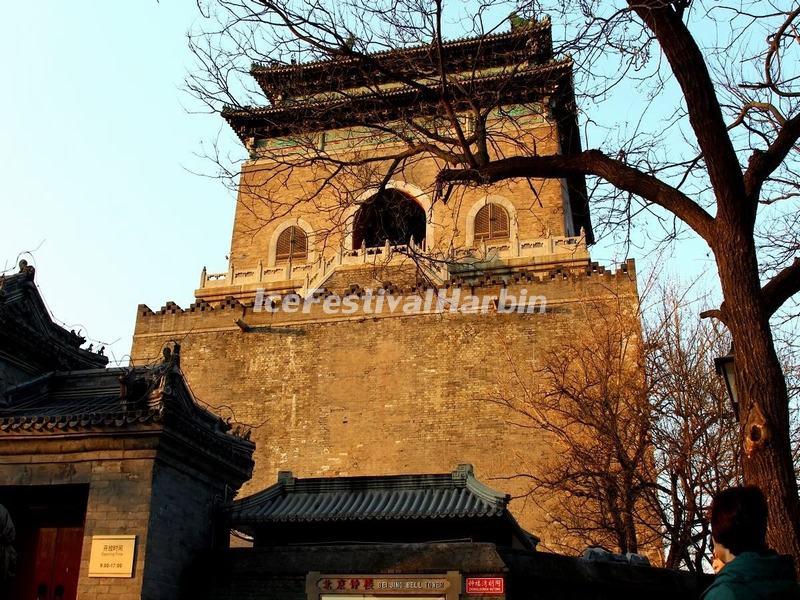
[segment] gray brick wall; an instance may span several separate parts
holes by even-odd
[[[212,483],[189,464],[177,467],[160,460],[155,465],[153,477],[153,498],[149,520],[150,532],[147,548],[148,558],[142,595],[143,600],[171,600],[178,597],[186,567],[204,550],[210,549],[215,537],[214,509],[223,500],[224,488],[218,483]]]

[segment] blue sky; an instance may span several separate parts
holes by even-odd
[[[0,137],[0,212],[4,224],[0,247],[0,267],[12,267],[18,253],[32,250],[39,285],[54,316],[72,326],[80,326],[89,337],[109,342],[118,359],[129,351],[137,303],[145,303],[156,309],[171,298],[183,305],[190,303],[203,265],[224,271],[235,201],[221,183],[188,172],[208,168],[194,157],[203,141],[215,138],[223,123],[215,116],[189,114],[184,105],[189,100],[180,88],[190,62],[184,37],[196,16],[193,3],[119,2],[83,2],[15,3],[4,7],[6,30],[0,38],[4,92],[0,97],[3,127]]]
[[[219,181],[192,173],[212,170],[196,157],[202,144],[218,136],[235,150],[236,139],[219,117],[189,113],[192,101],[180,87],[191,64],[185,35],[198,17],[194,2],[55,2],[13,3],[2,8],[6,29],[0,39],[0,51],[4,93],[0,95],[0,213],[4,225],[0,245],[0,270],[12,269],[19,253],[37,267],[37,282],[55,318],[103,344],[123,363],[130,346],[137,304],[144,303],[156,310],[169,299],[188,306],[204,265],[212,271],[225,271],[235,200]],[[709,264],[701,244],[683,245],[672,263],[676,273],[690,277]],[[603,242],[594,249],[593,258],[607,264],[621,257],[621,248]]]

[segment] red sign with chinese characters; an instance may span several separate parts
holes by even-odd
[[[495,595],[504,594],[504,578],[500,577],[482,578],[468,577],[466,580],[466,594],[480,594]]]

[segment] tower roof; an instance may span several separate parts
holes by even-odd
[[[402,117],[407,113],[415,117],[434,116],[442,111],[439,105],[440,93],[437,85],[416,86],[402,82],[389,88],[381,89],[367,87],[357,90],[285,101],[273,105],[260,107],[224,107],[222,115],[244,143],[248,138],[263,139],[346,127],[367,123],[377,123]],[[552,96],[563,94],[566,99],[571,99],[571,60],[560,60],[541,65],[527,65],[512,72],[505,71],[466,75],[460,82],[468,94],[454,92],[453,102],[455,110],[467,110],[474,99],[484,100],[495,105],[498,91],[501,87],[504,95],[503,104],[512,104],[516,102],[536,102]]]
[[[416,138],[419,124],[438,123],[443,111],[439,61],[440,49],[449,85],[449,104],[456,113],[466,114],[478,110],[488,115],[505,116],[505,107],[525,105],[530,114],[542,114],[557,127],[559,147],[562,153],[575,153],[581,150],[572,73],[572,59],[554,59],[550,20],[544,19],[522,25],[505,32],[435,44],[394,49],[362,55],[343,47],[339,56],[302,64],[254,64],[250,71],[271,104],[264,106],[224,106],[222,115],[246,147],[257,157],[261,148],[288,151],[290,156],[304,156],[303,149],[337,149],[352,144],[366,146]],[[585,177],[576,175],[566,179],[575,231],[584,229],[588,244],[594,241],[588,205]]]
[[[352,56],[343,52],[341,56],[296,64],[273,64],[253,63],[250,72],[272,104],[286,99],[363,86],[385,84],[402,77],[415,78],[427,74],[437,76],[438,54],[436,45],[426,44],[375,52],[365,56]],[[527,62],[544,63],[552,58],[551,21],[545,19],[503,32],[474,37],[445,41],[442,48],[450,72],[484,70],[490,68]]]

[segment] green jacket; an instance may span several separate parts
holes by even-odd
[[[800,588],[795,578],[793,562],[790,557],[769,553],[743,552],[721,570],[710,587],[703,593],[702,600],[800,600]]]

